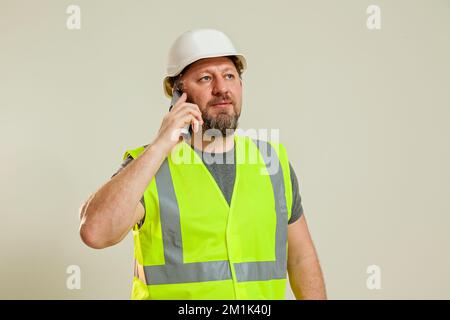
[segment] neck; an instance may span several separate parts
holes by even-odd
[[[206,135],[205,136],[201,133],[201,129],[200,131],[192,135],[190,139],[186,141],[189,144],[194,147],[198,150],[201,150],[205,152],[214,153],[221,153],[226,152],[232,149],[234,145],[234,133],[225,137],[221,136],[210,137]]]

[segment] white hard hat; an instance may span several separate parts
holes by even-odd
[[[246,61],[245,56],[237,52],[231,41],[223,32],[212,29],[196,29],[185,32],[176,39],[169,51],[166,72],[163,84],[165,94],[169,97],[172,97],[172,84],[169,79],[176,76],[188,65],[198,60],[205,58],[228,56],[235,56],[241,64],[241,73],[246,69]]]

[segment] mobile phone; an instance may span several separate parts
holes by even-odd
[[[169,110],[169,112],[184,92],[177,88],[174,88],[172,91],[172,97],[171,104]],[[186,125],[182,130],[181,128],[181,134],[185,139],[189,139],[190,138],[193,131],[192,130],[192,125],[188,124],[190,125]]]

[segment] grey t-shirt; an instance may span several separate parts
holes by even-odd
[[[236,168],[235,163],[235,147],[224,153],[213,153],[203,152],[200,150],[193,148],[201,158],[215,180],[222,192],[229,205],[231,202],[235,179],[235,172]],[[291,163],[289,163],[291,183],[292,185],[292,197],[293,197],[291,218],[289,219],[289,225],[299,219],[303,213],[303,209],[300,196],[298,182],[296,175]],[[112,177],[118,173],[130,163],[134,159],[129,155],[123,162],[118,170]],[[141,203],[145,209],[144,197],[141,197]],[[145,216],[139,224],[141,226],[145,218]],[[234,161],[227,161],[227,159],[231,159]]]

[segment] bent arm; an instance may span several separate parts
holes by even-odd
[[[323,299],[327,299],[324,280],[317,254],[307,226],[306,220],[304,214],[296,221],[288,226],[288,260],[287,265],[290,284],[296,299],[312,299],[316,300]]]
[[[114,245],[121,241],[135,224],[144,217],[144,208],[140,202],[142,195],[166,157],[166,153],[155,144],[149,144],[137,159],[134,160],[127,166],[90,196],[80,209],[80,235],[84,243],[90,247],[99,249]]]

